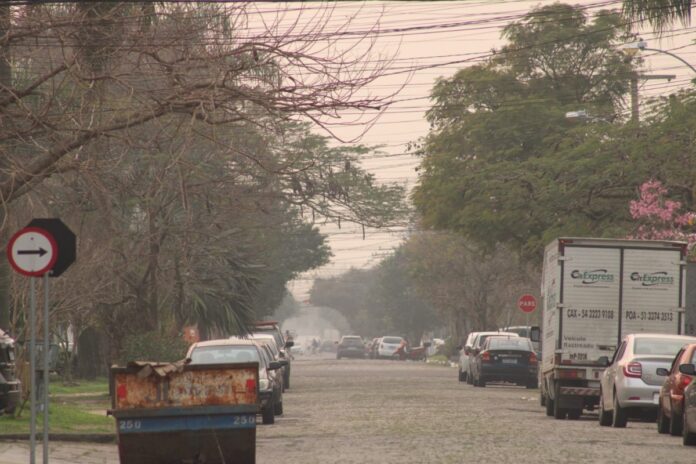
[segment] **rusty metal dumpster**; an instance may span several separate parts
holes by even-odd
[[[255,464],[256,416],[259,407],[258,396],[258,363],[201,365],[141,363],[137,362],[124,367],[113,367],[111,374],[114,394],[110,413],[116,420],[119,455],[121,464]]]

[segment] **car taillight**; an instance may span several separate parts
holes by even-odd
[[[538,362],[538,360],[536,354],[532,352],[529,356],[529,364],[537,364]]]
[[[485,351],[481,353],[481,358],[482,362],[490,362],[491,358],[490,353],[486,351]]]
[[[692,380],[691,376],[681,374],[677,374],[675,389],[675,393],[679,394],[683,394],[685,388],[690,384]]]
[[[638,362],[631,362],[623,367],[623,372],[626,377],[639,378],[642,376],[642,365]]]

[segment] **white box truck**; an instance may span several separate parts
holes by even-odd
[[[600,377],[624,334],[644,332],[649,333],[682,334],[684,329],[686,244],[681,242],[584,238],[558,238],[545,248],[543,267],[541,295],[543,316],[542,355],[540,374],[541,403],[550,417],[577,419],[584,409],[593,409],[598,403]]]

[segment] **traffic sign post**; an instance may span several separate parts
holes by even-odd
[[[30,341],[29,345],[31,370],[30,375],[30,402],[31,406],[30,433],[30,464],[35,464],[36,446],[36,392],[37,388],[36,375],[36,301],[35,280],[31,277],[43,277],[44,288],[43,341],[43,463],[48,464],[49,397],[48,399],[49,360],[49,277],[58,277],[74,262],[76,255],[76,239],[74,234],[59,218],[33,219],[28,226],[14,234],[10,240],[6,250],[9,263],[15,271],[30,278]]]
[[[519,297],[517,304],[518,308],[526,314],[526,325],[530,326],[530,314],[535,310],[537,305],[536,298],[531,294],[524,294]]]
[[[537,305],[536,299],[533,295],[529,294],[524,294],[520,296],[517,303],[520,310],[526,313],[532,313],[536,309]]]

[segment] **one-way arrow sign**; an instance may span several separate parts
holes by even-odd
[[[19,273],[28,276],[42,276],[52,268],[57,260],[58,252],[56,241],[50,233],[43,229],[36,227],[28,227],[19,231],[11,238],[7,248],[7,256],[12,267]]]
[[[40,248],[37,250],[18,250],[17,253],[19,255],[29,255],[38,254],[39,256],[43,256],[47,253],[48,253],[44,248]]]

